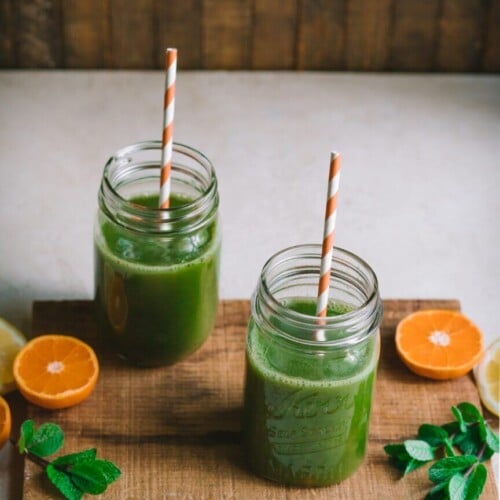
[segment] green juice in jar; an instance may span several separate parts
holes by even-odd
[[[99,331],[122,357],[139,366],[156,366],[173,364],[194,352],[206,339],[215,325],[218,297],[218,279],[220,244],[216,218],[208,225],[183,237],[170,239],[155,235],[144,234],[119,224],[100,213],[97,223],[95,242],[95,290]],[[154,208],[158,207],[158,195],[136,196],[128,200],[140,206]],[[172,208],[183,206],[190,202],[189,198],[172,194],[170,200]]]
[[[267,335],[265,330],[252,320],[249,326],[247,345],[245,399],[243,427],[244,443],[248,464],[256,474],[281,483],[300,486],[323,486],[340,482],[356,471],[363,461],[367,441],[369,420],[379,348],[378,336],[369,341],[325,355],[316,353],[305,356],[272,335]],[[283,304],[286,308],[311,317],[315,316],[316,301],[310,299],[286,299]],[[333,303],[328,308],[328,316],[338,316],[349,311],[348,307]],[[293,328],[276,318],[269,321],[280,330],[294,336]]]

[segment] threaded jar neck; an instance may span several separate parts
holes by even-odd
[[[314,349],[344,347],[356,344],[365,340],[377,332],[382,318],[382,304],[379,293],[377,277],[369,265],[351,252],[337,247],[333,251],[333,255],[329,294],[330,302],[341,313],[324,318],[301,313],[287,307],[287,303],[295,301],[315,301],[317,297],[317,289],[320,275],[321,245],[310,244],[287,248],[273,255],[264,265],[255,294],[252,299],[252,311],[254,320],[263,330],[291,343]],[[317,340],[313,334],[320,326],[325,340]]]
[[[160,234],[164,236],[173,236],[195,232],[211,223],[216,216],[219,201],[215,171],[209,159],[196,149],[174,142],[171,177],[172,193],[186,199],[186,204],[166,209],[146,207],[130,200],[135,196],[151,195],[159,193],[161,168],[161,141],[149,141],[132,144],[119,150],[106,162],[98,196],[99,207],[110,219],[128,229],[139,232]]]

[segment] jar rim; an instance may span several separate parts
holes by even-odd
[[[194,179],[200,184],[199,195],[194,197],[182,205],[166,208],[146,206],[137,203],[123,196],[117,188],[122,180],[136,168],[160,169],[161,165],[160,157],[140,162],[131,160],[132,155],[149,151],[160,151],[162,147],[162,142],[157,140],[132,143],[117,150],[107,161],[104,167],[99,197],[110,214],[121,212],[122,216],[118,222],[132,230],[149,232],[168,233],[195,231],[206,222],[207,213],[211,213],[218,205],[217,178],[212,162],[201,152],[194,148],[185,144],[174,142],[173,147],[174,156],[172,164],[172,171],[191,170]],[[176,154],[189,159],[202,168],[198,172],[175,159]],[[113,172],[113,167],[121,169]]]
[[[365,338],[378,329],[382,316],[382,304],[379,294],[379,286],[376,274],[366,261],[348,250],[338,247],[334,247],[332,260],[346,264],[345,257],[357,265],[367,274],[370,285],[369,291],[361,304],[346,312],[336,315],[323,317],[302,313],[287,307],[275,296],[271,288],[268,276],[276,265],[302,258],[321,259],[321,244],[301,244],[282,249],[271,256],[266,262],[261,270],[259,285],[253,299],[252,307],[255,311],[257,298],[260,291],[266,303],[266,307],[283,319],[290,325],[305,329],[319,329],[328,331],[345,329],[353,333],[339,339],[318,340],[313,337],[307,338],[299,337],[283,331],[277,332],[283,337],[291,341],[312,347],[325,346],[331,347],[357,343]],[[330,273],[335,274],[336,270],[333,266]],[[357,269],[350,265],[351,270]],[[319,265],[318,267],[318,280],[319,278]]]
[[[111,191],[123,202],[130,205],[138,211],[174,214],[187,207],[192,207],[202,200],[204,197],[208,197],[217,183],[215,172],[213,165],[209,158],[201,152],[194,148],[185,144],[178,142],[173,142],[173,149],[183,154],[186,154],[198,162],[200,157],[202,159],[210,177],[210,182],[207,187],[200,196],[195,198],[187,203],[178,207],[161,208],[159,207],[148,207],[135,203],[128,199],[123,197],[113,186],[109,177],[109,170],[114,161],[118,161],[127,155],[140,151],[161,149],[163,143],[158,140],[151,140],[149,141],[140,141],[123,147],[117,150],[108,160],[105,165],[103,175],[103,180]]]

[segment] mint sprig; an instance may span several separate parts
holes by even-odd
[[[402,443],[385,445],[384,450],[389,456],[392,464],[402,471],[404,475],[434,460],[428,471],[428,477],[435,485],[426,496],[426,500],[475,500],[479,499],[487,479],[487,469],[482,463],[490,458],[495,452],[499,452],[499,437],[490,427],[481,414],[478,408],[468,402],[463,402],[450,408],[455,420],[440,426],[424,423],[418,428],[417,439],[406,440]]]
[[[27,420],[20,426],[20,435],[17,445],[19,452],[43,468],[51,482],[67,500],[80,500],[85,493],[96,495],[103,493],[111,483],[120,477],[121,472],[116,465],[109,461],[97,458],[97,450],[94,448],[75,453],[59,456],[50,462],[43,458],[55,453],[63,446],[64,436],[62,429],[58,425],[51,423],[45,423],[36,428],[33,420]]]

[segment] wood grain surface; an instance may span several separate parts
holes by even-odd
[[[468,376],[452,381],[439,382],[427,381],[410,373],[397,358],[393,344],[394,329],[399,320],[412,311],[427,308],[460,309],[457,301],[386,300],[382,332],[382,345],[367,457],[361,468],[350,478],[339,485],[317,489],[288,488],[253,476],[246,468],[240,448],[240,420],[244,371],[244,346],[249,307],[248,301],[222,301],[215,330],[204,346],[191,358],[172,367],[153,369],[134,369],[116,358],[101,345],[94,325],[91,302],[83,301],[34,303],[33,334],[45,332],[70,333],[84,338],[96,348],[102,369],[96,390],[90,398],[78,406],[64,411],[50,412],[29,405],[26,413],[38,423],[49,420],[59,423],[66,433],[65,454],[97,445],[99,456],[114,460],[123,471],[123,476],[107,490],[105,499],[165,499],[169,498],[196,499],[322,499],[423,498],[429,487],[425,467],[402,479],[388,464],[382,445],[413,436],[421,422],[443,423],[452,420],[449,407],[465,399],[479,405],[475,386]],[[58,497],[36,466],[27,462],[24,475],[24,498],[28,500]],[[497,498],[491,468],[483,499],[492,500]]]
[[[0,0],[0,68],[101,68],[144,69],[163,68],[163,52],[166,47],[177,47],[179,51],[179,68],[184,69],[269,69],[385,71],[413,71],[500,72],[500,0]]]

